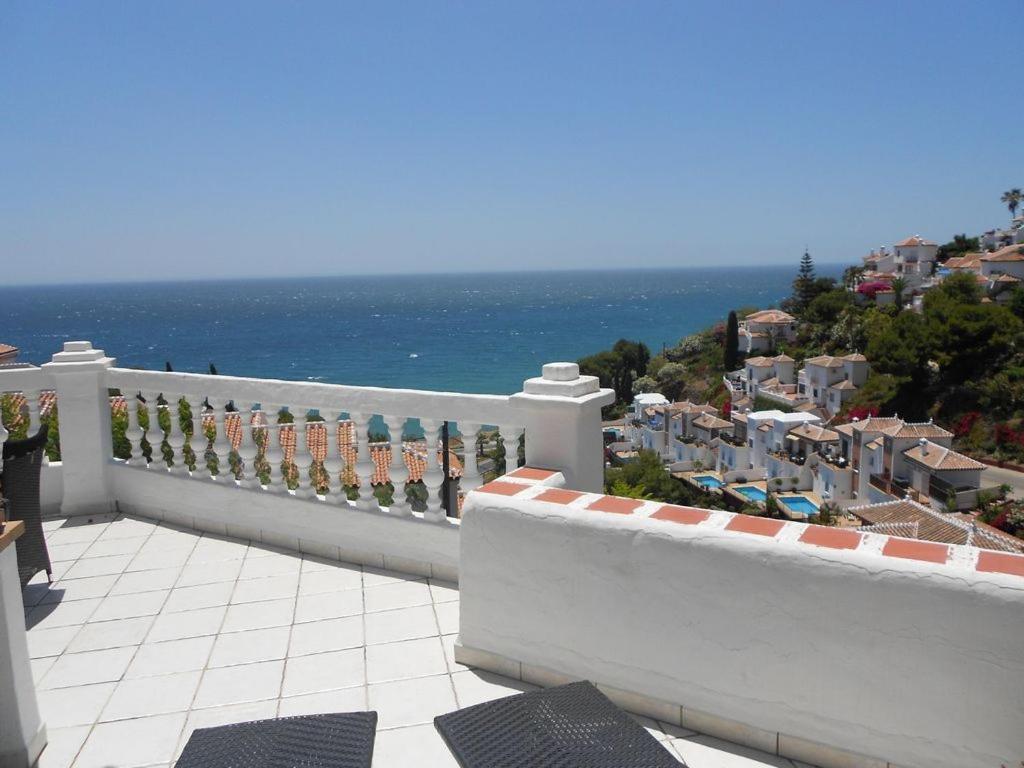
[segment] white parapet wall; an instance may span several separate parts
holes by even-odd
[[[1024,756],[1024,557],[764,519],[640,502],[498,482],[472,493],[465,504],[461,535],[460,590],[461,620],[457,654],[461,660],[542,684],[583,677],[606,687],[629,709],[817,765],[952,768],[1016,766]]]
[[[123,512],[222,535],[228,535],[333,559],[457,581],[459,520],[451,519],[428,523],[420,514],[393,516],[384,511],[365,511],[348,502],[328,503],[317,498],[299,499],[284,491],[277,493],[236,487],[235,482],[197,482],[192,478],[175,476],[160,468],[134,468],[119,461],[112,472],[118,508]]]

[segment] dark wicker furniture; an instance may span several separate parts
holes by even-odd
[[[377,718],[377,712],[355,712],[269,719],[195,730],[189,740],[176,764],[177,768],[371,768]]]
[[[517,695],[473,706],[435,718],[435,724],[462,768],[677,768],[680,763],[641,726],[589,682],[581,682]]]
[[[40,475],[48,433],[47,425],[43,425],[37,434],[24,440],[8,440],[2,445],[3,470],[0,476],[0,494],[5,500],[5,516],[11,520],[22,520],[25,525],[25,533],[16,543],[16,552],[21,585],[25,585],[37,572],[46,571],[48,580],[52,581],[52,569],[41,523],[40,494]]]

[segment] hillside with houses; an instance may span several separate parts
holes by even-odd
[[[816,276],[812,256],[805,252],[790,296],[776,307],[740,309],[723,322],[650,359],[633,380],[632,397],[619,403],[625,416],[608,424],[606,435],[609,482],[649,497],[654,485],[649,454],[657,456],[661,472],[700,496],[695,503],[720,505],[753,514],[892,532],[929,540],[1024,552],[1024,508],[1004,474],[1024,460],[1024,216],[1015,215],[1020,196],[1008,200],[1011,225],[972,237],[958,235],[944,246],[915,234],[871,251],[837,280]]]

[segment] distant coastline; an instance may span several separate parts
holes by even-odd
[[[575,359],[607,347],[620,337],[639,340],[656,350],[723,318],[732,307],[773,305],[789,293],[795,265],[734,267],[428,275],[279,278],[0,287],[0,341],[18,345],[25,360],[44,363],[65,339],[89,339],[124,365],[161,369],[170,361],[175,370],[205,372],[211,362],[224,374],[382,386],[497,393],[512,393],[545,362]],[[833,264],[818,269],[830,275]]]

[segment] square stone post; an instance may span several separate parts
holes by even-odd
[[[63,485],[62,515],[83,515],[110,512],[115,509],[109,468],[112,460],[111,414],[106,371],[116,362],[86,341],[65,342],[63,350],[41,367],[52,376],[57,397]]]
[[[601,408],[615,401],[614,390],[600,388],[597,376],[580,376],[578,364],[573,363],[550,363],[543,366],[543,375],[524,381],[523,391],[512,396],[511,400],[521,413],[521,423],[526,429],[526,465],[560,471],[564,474],[569,488],[587,492],[603,491],[604,475],[604,449],[601,422]]]

